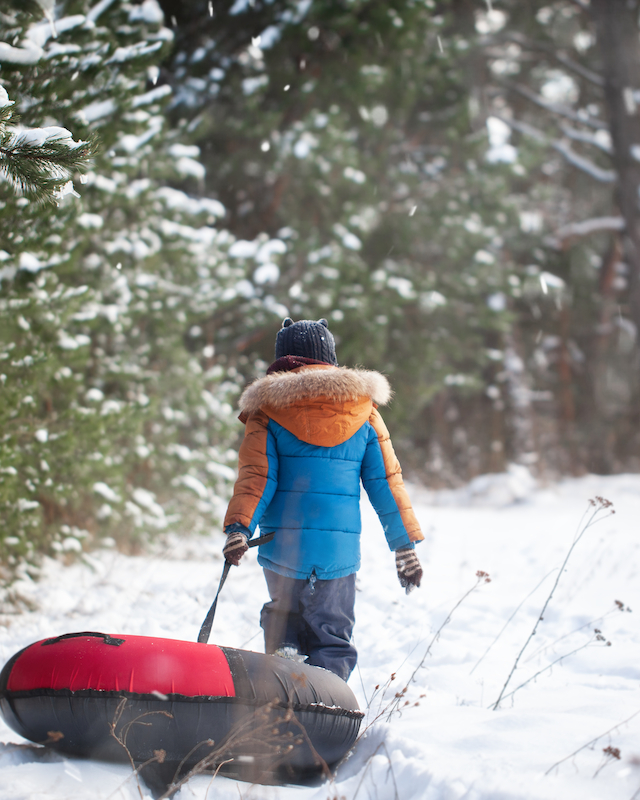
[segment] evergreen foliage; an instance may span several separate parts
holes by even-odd
[[[252,278],[255,293],[265,301],[262,314],[234,314],[252,327],[252,354],[269,361],[275,329],[268,311],[277,303],[295,318],[327,316],[338,340],[338,354],[343,363],[361,363],[387,371],[398,394],[387,415],[406,462],[433,473],[425,463],[439,446],[440,427],[429,413],[435,396],[477,397],[484,416],[493,414],[492,403],[485,395],[509,321],[512,263],[499,229],[513,210],[502,198],[506,186],[501,168],[485,164],[486,134],[470,114],[466,82],[467,54],[476,34],[462,35],[454,4],[406,1],[399,3],[314,3],[303,13],[295,2],[239,7],[229,3],[180,6],[164,3],[167,13],[175,10],[177,45],[165,67],[166,79],[176,85],[173,118],[190,118],[190,130],[207,166],[205,188],[226,204],[230,228],[237,236],[252,240],[261,233],[281,238],[285,249],[276,271],[258,263]],[[246,347],[230,316],[224,320],[228,333],[227,356],[233,361],[235,346]],[[487,452],[490,442],[478,441],[465,444]],[[476,438],[485,437],[490,425],[479,425]],[[476,469],[490,466],[477,458]]]
[[[214,363],[212,341],[198,346],[197,326],[212,310],[232,303],[245,270],[242,260],[229,261],[227,252],[234,239],[217,226],[225,211],[219,202],[194,198],[174,187],[186,174],[202,175],[196,147],[182,145],[180,131],[168,129],[163,113],[169,88],[154,85],[158,62],[173,40],[156,4],[69,2],[56,5],[56,39],[25,13],[3,14],[4,38],[17,43],[14,50],[29,50],[24,42],[40,42],[41,56],[30,65],[1,59],[0,81],[15,103],[25,126],[49,125],[53,120],[87,142],[99,135],[100,146],[91,169],[79,179],[74,170],[75,189],[52,209],[15,194],[8,183],[1,186],[0,225],[2,231],[0,313],[1,430],[0,505],[5,522],[0,538],[0,554],[7,578],[42,552],[75,552],[106,536],[129,544],[155,531],[208,529],[218,525],[235,457],[229,449],[237,434],[231,402],[238,388],[232,371],[225,372]]]
[[[68,130],[56,126],[52,127],[23,130],[10,125],[13,101],[9,100],[6,90],[0,86],[0,170],[19,192],[37,202],[53,201],[62,196],[73,175],[86,167],[88,160],[96,153],[96,139],[89,142],[75,142]]]
[[[640,162],[626,143],[638,123],[639,89],[630,75],[626,96],[612,85],[614,71],[640,58],[637,36],[618,60],[606,40],[606,0],[473,3],[463,0],[333,2],[210,0],[74,0],[11,2],[0,11],[0,227],[0,437],[0,504],[6,521],[0,555],[8,573],[40,551],[75,550],[103,536],[132,541],[149,531],[215,526],[235,462],[232,400],[242,384],[272,361],[274,337],[282,318],[329,318],[341,363],[362,364],[388,373],[397,395],[386,416],[405,467],[435,483],[448,484],[517,463],[546,473],[640,468],[637,311],[640,268],[634,267],[634,209]],[[623,3],[630,27],[637,26],[637,9]]]

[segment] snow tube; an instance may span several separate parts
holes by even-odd
[[[166,776],[219,769],[226,775],[260,782],[301,782],[338,762],[354,744],[363,715],[351,690],[337,675],[323,669],[269,655],[207,644],[151,637],[82,632],[68,634],[36,642],[11,657],[0,674],[0,712],[7,725],[23,737],[69,755],[136,763],[162,763]]]

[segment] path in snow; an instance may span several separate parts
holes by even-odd
[[[640,668],[638,663],[640,599],[640,476],[587,477],[536,490],[524,475],[488,476],[457,492],[433,494],[413,488],[411,493],[427,539],[417,550],[426,569],[422,588],[407,597],[402,593],[379,525],[368,503],[364,503],[363,566],[359,574],[355,638],[361,661],[350,682],[363,709],[369,708],[367,734],[341,769],[334,784],[317,787],[262,787],[220,778],[195,777],[176,796],[177,800],[215,798],[219,800],[325,800],[336,797],[387,800],[630,800],[640,788]],[[40,584],[22,582],[16,589],[37,609],[2,618],[1,662],[32,641],[71,631],[92,630],[195,640],[221,574],[221,533],[207,540],[170,538],[150,557],[129,557],[106,550],[87,556],[86,563],[65,567],[49,561]],[[65,758],[25,742],[0,722],[0,800],[107,800],[133,800],[149,794],[143,785],[140,790],[127,767]],[[221,645],[262,650],[259,609],[268,596],[253,551],[227,581],[220,601],[211,639]],[[524,654],[509,687],[514,688],[564,654],[588,645],[543,673],[494,711],[490,709],[538,616],[590,499],[598,494],[612,500],[617,513],[591,528],[578,543],[538,632]],[[402,714],[378,716],[422,663],[402,700]],[[476,584],[478,569],[489,574],[456,609],[438,637],[434,636],[463,595]],[[607,747],[619,749],[619,760],[603,751]],[[619,611],[616,600],[635,612]],[[389,687],[384,698],[374,686]],[[606,641],[594,638],[598,627]],[[497,636],[516,610],[513,621]]]

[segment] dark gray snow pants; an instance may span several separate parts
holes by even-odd
[[[265,635],[265,652],[271,654],[281,647],[293,647],[300,653],[307,656],[306,663],[330,670],[346,681],[355,667],[357,660],[357,652],[350,639],[355,621],[354,611],[355,601],[355,573],[348,576],[331,580],[318,580],[313,574],[310,579],[293,579],[264,568],[265,577],[271,600],[263,606],[260,621]]]

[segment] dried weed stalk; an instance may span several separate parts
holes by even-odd
[[[359,736],[358,741],[364,736],[371,726],[385,716],[388,721],[394,712],[400,713],[407,706],[420,706],[419,700],[427,696],[422,693],[418,701],[411,702],[406,696],[410,686],[415,682],[417,674],[424,666],[427,659],[430,655],[433,647],[439,639],[444,628],[450,623],[454,613],[467,598],[481,585],[491,582],[489,574],[479,569],[476,573],[476,581],[460,598],[451,609],[431,639],[420,661],[403,687],[397,691],[391,699],[387,698],[388,692],[396,678],[396,671],[391,675],[383,685],[377,684],[366,708],[370,710],[375,699],[379,697],[379,707],[373,719],[371,719]]]
[[[491,707],[496,711],[504,698],[511,696],[530,681],[524,683],[507,695],[506,691],[524,653],[536,633],[557,588],[570,557],[578,543],[583,537],[587,530],[595,524],[614,514],[613,503],[602,497],[598,496],[589,500],[589,504],[579,523],[574,539],[566,555],[550,592],[537,618],[533,628],[517,656],[510,672],[495,703]],[[566,658],[569,654],[561,658]]]
[[[309,747],[317,767],[328,781],[333,781],[334,775],[312,744],[305,729],[297,718],[291,706],[283,706],[278,700],[264,705],[238,722],[218,744],[212,739],[203,740],[191,749],[178,765],[165,791],[156,800],[169,800],[194,776],[212,773],[212,782],[223,767],[237,760],[239,754],[254,751],[261,753],[257,758],[269,760],[269,771],[275,773],[285,762],[294,748],[305,743]],[[117,730],[128,701],[125,697],[119,704],[110,727],[110,733],[126,752],[133,770],[131,777],[135,777],[140,797],[143,797],[139,777],[143,769],[154,763],[163,764],[167,755],[164,750],[154,751],[154,756],[143,763],[137,765],[127,745],[127,737],[133,725],[151,725],[143,719],[154,714],[161,714],[173,718],[169,712],[161,711],[145,712]],[[199,748],[209,748],[208,753],[187,771],[182,772]],[[290,730],[284,733],[279,730],[281,724],[292,725],[298,729],[297,734]]]
[[[565,762],[571,759],[584,750],[593,747],[598,741],[616,731],[621,727],[629,722],[640,714],[640,710],[638,710],[624,720],[618,723],[606,731],[575,750],[567,756],[554,763],[544,774],[548,775]],[[607,755],[612,754],[614,750],[620,757],[620,752],[618,748],[611,748],[607,747],[602,751]],[[598,771],[603,768],[601,766]],[[602,766],[606,765],[607,761]]]

